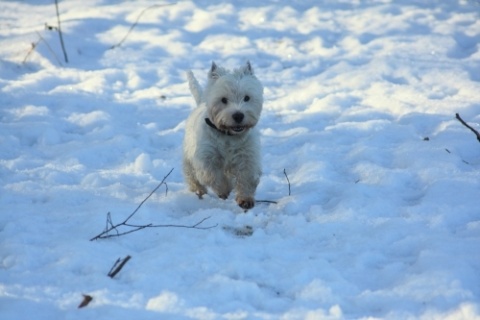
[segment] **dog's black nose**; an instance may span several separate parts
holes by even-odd
[[[240,112],[237,112],[232,115],[232,116],[234,120],[236,123],[240,123],[242,122],[244,118],[244,114]]]

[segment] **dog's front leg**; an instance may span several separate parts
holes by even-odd
[[[255,203],[254,195],[259,182],[259,175],[256,176],[246,177],[241,176],[237,178],[236,191],[236,201],[239,206],[244,209],[250,209],[254,207]]]
[[[243,159],[237,166],[235,171],[236,181],[236,201],[239,206],[244,209],[250,209],[254,207],[255,203],[254,197],[256,189],[259,183],[261,174],[261,170],[260,166],[256,161],[256,159]]]
[[[196,172],[202,184],[209,186],[221,199],[227,199],[229,195],[233,188],[233,186],[230,178],[225,174],[224,169],[225,165],[223,157],[215,152],[210,153],[204,153],[202,161],[202,168]]]
[[[220,198],[224,200],[227,199],[230,193],[233,188],[229,178],[222,172],[220,171],[216,171],[218,172],[211,172],[213,173],[209,178],[209,184],[212,189],[218,196]]]

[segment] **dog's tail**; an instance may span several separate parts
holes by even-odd
[[[190,91],[194,98],[197,105],[197,106],[201,104],[203,94],[202,89],[200,85],[194,75],[192,71],[188,71],[187,74],[189,87]]]

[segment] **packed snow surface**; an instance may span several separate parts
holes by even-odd
[[[61,47],[55,3],[49,0],[0,1],[0,319],[480,319],[480,144],[473,132],[454,117],[457,112],[472,128],[480,131],[480,4],[477,0],[253,1],[180,1],[176,2],[91,0],[58,2],[59,18],[68,64]],[[262,201],[246,213],[237,206],[233,195],[224,201],[211,194],[202,200],[186,190],[181,170],[182,141],[187,117],[195,104],[186,83],[186,72],[191,69],[203,85],[212,61],[225,68],[237,68],[249,61],[265,88],[263,114],[258,126],[261,135],[263,175],[255,197]],[[129,225],[159,225],[108,239],[89,240],[106,229],[129,218]],[[132,256],[114,278],[106,276],[114,262]],[[86,307],[78,308],[85,294],[94,298]],[[134,229],[130,226],[122,226],[109,236]],[[164,183],[147,199],[163,179]]]

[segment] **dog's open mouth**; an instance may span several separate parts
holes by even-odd
[[[232,126],[234,127],[230,127],[230,130],[235,133],[241,133],[247,128],[244,126]]]
[[[230,134],[230,135],[234,135],[244,133],[249,127],[245,125],[240,125],[228,126],[222,125],[221,127],[220,125],[220,130],[221,130]]]

